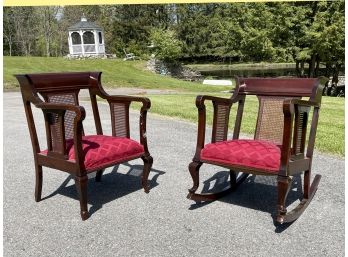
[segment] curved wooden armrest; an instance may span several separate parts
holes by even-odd
[[[228,121],[229,114],[232,104],[237,102],[243,98],[244,96],[235,95],[231,98],[225,98],[213,96],[205,95],[198,95],[196,98],[196,105],[198,109],[198,133],[197,140],[196,153],[194,159],[199,159],[200,151],[204,147],[205,141],[206,120],[206,116],[205,101],[207,100],[212,102],[214,109],[214,116],[212,138],[212,142],[220,141],[225,140],[227,135]],[[220,123],[222,119],[225,123]],[[219,116],[221,118],[216,118]],[[219,119],[219,122],[216,121]]]
[[[285,99],[283,105],[283,109],[284,115],[288,115],[293,114],[295,110],[295,106],[311,107],[315,107],[319,108],[320,107],[320,103],[314,101],[297,99]]]
[[[85,117],[85,111],[84,107],[67,104],[62,104],[50,103],[42,102],[34,105],[36,106],[36,107],[41,109],[46,113],[55,113],[59,115],[59,114],[64,112],[67,111],[71,111],[75,112],[76,115],[75,120],[78,121],[82,121]]]
[[[233,103],[233,100],[230,98],[225,98],[213,96],[205,95],[198,95],[196,98],[196,104],[197,108],[202,108],[204,105],[205,100],[208,100],[213,101],[218,103],[227,105]]]
[[[102,97],[108,101],[110,103],[114,103],[121,102],[119,103],[132,102],[140,102],[143,104],[142,109],[145,110],[149,110],[151,106],[151,100],[145,97],[126,96],[122,95],[103,95]]]
[[[146,124],[147,116],[147,112],[150,108],[151,106],[151,102],[149,98],[123,95],[109,95],[105,93],[104,92],[101,96],[101,97],[107,100],[111,109],[111,104],[119,103],[124,104],[127,106],[125,116],[126,122],[129,123],[128,117],[129,115],[129,106],[131,102],[138,102],[142,103],[142,106],[140,110],[139,125],[140,138],[140,142],[144,147],[144,149],[145,153],[149,155],[147,143]],[[113,127],[113,131],[115,131],[115,124],[113,121],[112,125]],[[128,135],[129,137],[129,124],[127,124],[127,125]]]
[[[66,111],[70,111],[75,112],[75,116],[73,126],[73,137],[75,150],[76,154],[76,163],[83,163],[84,158],[82,148],[82,129],[83,131],[82,122],[85,117],[85,110],[82,106],[78,106],[66,104],[62,104],[50,103],[43,102],[35,105],[36,107],[41,109],[44,114],[46,127],[47,151],[47,155],[59,159],[67,159],[66,141],[64,129],[65,125],[64,122],[64,118]],[[57,115],[58,126],[59,134],[58,138],[55,143],[55,148],[52,143],[53,142],[50,117],[49,113]]]

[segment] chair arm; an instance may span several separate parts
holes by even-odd
[[[82,122],[85,118],[85,110],[82,106],[78,106],[66,104],[61,104],[41,102],[35,105],[35,106],[43,111],[45,119],[46,127],[46,134],[48,150],[47,155],[55,158],[62,159],[67,159],[66,144],[66,140],[64,132],[64,118],[66,111],[71,111],[75,113],[73,128],[73,136],[75,152],[75,157],[76,163],[83,165],[84,158],[82,148],[82,135],[83,131]],[[55,149],[52,148],[52,137],[51,130],[48,118],[48,114],[56,114],[58,117],[60,123],[59,127],[61,138],[57,140]]]
[[[77,106],[69,104],[62,104],[50,103],[42,102],[35,105],[36,107],[41,109],[43,112],[48,113],[55,113],[59,115],[61,113],[65,111],[71,111],[75,112],[76,115],[75,120],[78,121],[82,121],[85,117],[85,111],[84,107],[80,106]]]
[[[230,98],[224,98],[212,96],[206,95],[198,95],[196,98],[196,104],[197,108],[202,108],[204,105],[205,100],[207,100],[214,101],[214,102],[227,105],[233,103],[233,100]]]
[[[306,134],[308,121],[308,117],[311,107],[314,107],[314,110],[311,127],[309,140],[308,141],[308,149],[311,148],[310,152],[314,146],[314,142],[316,130],[318,119],[318,111],[320,107],[320,103],[313,101],[308,100],[292,99],[285,99],[283,105],[284,121],[283,140],[281,152],[281,172],[285,175],[290,158],[301,158],[305,157],[303,152],[305,147],[306,139]],[[307,157],[311,157],[308,154],[307,152]],[[305,112],[307,114],[304,116],[303,116]],[[302,115],[302,118],[299,117]]]
[[[117,103],[126,104],[127,108],[126,109],[126,117],[125,117],[127,124],[127,133],[129,137],[129,122],[128,118],[129,114],[129,108],[128,108],[131,102],[138,102],[142,103],[142,106],[140,110],[139,125],[140,142],[143,146],[144,148],[145,154],[149,154],[147,143],[146,124],[147,116],[147,112],[150,108],[151,106],[151,102],[149,98],[143,97],[129,96],[115,95],[111,95],[103,94],[102,97],[103,98],[107,100],[111,109],[111,104],[113,103]],[[115,124],[116,123],[112,122],[113,131],[115,131]]]
[[[129,102],[140,102],[143,104],[142,109],[143,110],[149,110],[151,106],[151,100],[145,97],[126,96],[120,95],[102,95],[102,98],[106,99],[109,103],[113,103],[118,102],[122,103]]]
[[[293,113],[295,109],[295,106],[312,107],[316,107],[320,108],[320,103],[314,101],[297,99],[285,99],[283,105],[283,111],[285,115],[287,115]]]
[[[217,114],[218,110],[218,106],[223,106],[228,107],[228,112],[229,114],[229,109],[234,102],[236,102],[236,99],[232,98],[223,98],[214,96],[204,95],[198,95],[196,98],[196,105],[198,109],[198,131],[197,138],[196,153],[194,159],[195,160],[199,160],[200,156],[200,152],[201,150],[204,146],[205,142],[206,120],[206,116],[205,101],[207,100],[212,102],[214,106],[214,119]],[[213,125],[212,143],[213,142],[215,142],[216,132],[216,126]]]

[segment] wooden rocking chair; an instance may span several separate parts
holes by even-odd
[[[321,176],[317,174],[310,184],[311,166],[323,86],[319,79],[287,78],[236,78],[237,85],[230,99],[208,96],[197,96],[196,105],[198,109],[198,136],[195,156],[189,166],[189,171],[193,180],[193,186],[189,191],[188,198],[197,201],[213,201],[236,189],[250,174],[259,175],[268,175],[277,176],[278,194],[276,222],[281,223],[286,223],[294,221],[301,215],[312,199],[317,189]],[[230,186],[221,192],[215,193],[196,193],[199,185],[199,169],[203,163],[213,164],[230,169]],[[256,95],[259,102],[259,108],[254,139],[248,140],[239,138],[244,106],[246,95]],[[287,212],[285,203],[291,184],[292,176],[304,172],[303,198],[298,206],[291,211]],[[214,109],[211,143],[205,145],[206,110],[204,101],[211,101]],[[227,140],[228,125],[231,105],[238,104],[232,140]],[[306,142],[307,125],[310,113],[312,117],[308,141]],[[301,100],[302,97],[309,97],[309,100]]]
[[[19,81],[34,154],[36,176],[35,197],[36,202],[41,201],[42,183],[42,167],[44,166],[64,171],[73,175],[80,200],[81,216],[84,221],[89,217],[87,206],[87,189],[88,173],[96,172],[95,181],[100,182],[104,168],[138,158],[142,158],[144,165],[142,179],[142,185],[146,193],[149,193],[148,178],[153,160],[148,150],[146,134],[146,117],[147,111],[150,107],[150,100],[142,97],[120,96],[111,96],[104,91],[101,85],[101,72],[78,72],[74,73],[59,73],[37,74],[16,75],[17,80]],[[79,105],[78,96],[81,89],[89,89],[96,130],[96,135],[84,135],[83,122],[85,116],[85,109]],[[140,114],[140,143],[130,138],[129,113],[129,105],[134,101],[142,103]],[[112,136],[107,136],[103,134],[96,97],[98,96],[108,101],[111,113]],[[32,104],[43,111],[45,122],[47,145],[48,150],[41,150],[31,108]],[[43,97],[44,101],[40,99],[39,94]]]

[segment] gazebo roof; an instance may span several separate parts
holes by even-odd
[[[95,22],[88,22],[86,18],[83,16],[81,19],[81,21],[69,27],[68,30],[72,30],[89,29],[97,29],[102,30],[102,28],[94,23]]]

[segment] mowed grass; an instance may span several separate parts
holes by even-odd
[[[224,90],[230,89],[230,87],[225,87],[207,86],[200,83],[188,82],[152,73],[152,72],[145,70],[146,61],[124,61],[121,59],[96,59],[70,60],[62,58],[46,57],[12,57],[4,56],[4,89],[13,89],[18,87],[18,83],[13,75],[16,74],[35,73],[56,72],[91,71],[99,71],[103,72],[102,77],[102,82],[105,87],[113,88],[122,87],[127,87],[149,89],[169,89],[181,92],[218,92]]]
[[[333,154],[337,156],[343,157],[345,153],[344,146],[344,130],[345,126],[344,119],[344,98],[327,97],[323,97],[322,102],[322,106],[320,111],[315,148],[321,152]],[[198,113],[195,104],[196,94],[181,94],[179,95],[147,95],[151,99],[152,105],[150,112],[198,123]],[[241,128],[241,133],[252,137],[255,131],[258,108],[258,99],[254,96],[247,96]],[[210,101],[206,101],[207,119],[207,126],[212,125],[213,109]],[[237,106],[233,106],[231,112],[229,128],[231,132],[234,125],[236,109]],[[230,94],[217,93],[212,95],[228,98]],[[307,137],[309,133],[309,126],[308,128]]]
[[[175,90],[178,94],[162,95],[146,95],[152,100],[152,106],[149,113],[155,113],[166,116],[193,122],[197,124],[197,109],[195,105],[195,99],[198,94],[203,94],[212,95],[229,98],[231,93],[220,93],[230,89],[230,87],[225,87],[209,86],[198,83],[188,82],[167,77],[155,74],[145,70],[145,61],[125,61],[117,59],[111,59],[69,60],[61,58],[31,57],[8,57],[4,56],[4,89],[11,89],[18,88],[18,83],[12,75],[26,73],[57,72],[82,71],[103,71],[102,82],[105,87],[113,88],[122,87],[133,87],[147,89],[168,89]],[[315,146],[317,150],[343,157],[345,153],[344,148],[344,98],[327,97],[323,97]],[[252,136],[255,130],[258,102],[256,97],[247,97],[241,129],[241,133]],[[207,124],[211,126],[212,120],[212,105],[207,101]],[[234,116],[233,115],[236,111],[236,106],[232,107],[229,129],[233,129]]]

